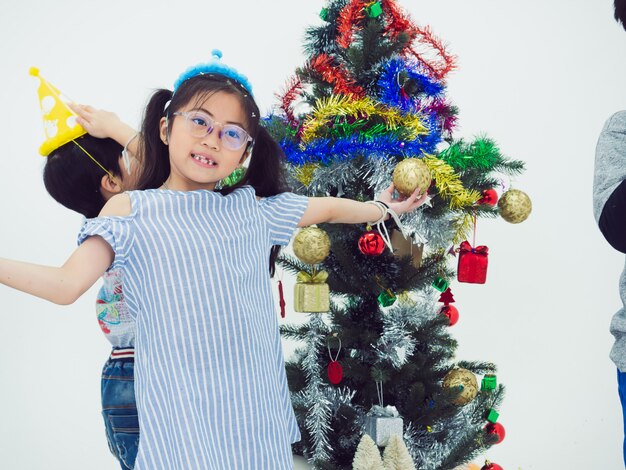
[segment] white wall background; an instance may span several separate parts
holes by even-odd
[[[405,0],[404,5],[421,24],[429,24],[459,57],[459,70],[449,79],[449,96],[460,107],[460,136],[470,137],[483,131],[498,141],[504,153],[527,162],[527,172],[513,183],[532,197],[535,207],[530,219],[517,227],[501,221],[480,221],[477,241],[490,247],[489,280],[485,286],[453,285],[461,320],[453,330],[460,343],[458,358],[491,360],[500,366],[499,379],[509,387],[500,420],[507,429],[506,441],[490,450],[487,457],[509,469],[621,469],[622,422],[615,384],[615,370],[607,355],[613,339],[608,332],[609,319],[619,304],[617,281],[624,259],[602,240],[592,218],[591,188],[595,142],[605,119],[613,112],[626,107],[626,34],[612,19],[611,0],[530,0],[525,2],[477,0]],[[36,80],[27,75],[28,66],[37,65],[45,76],[73,99],[116,111],[125,120],[136,125],[151,89],[170,85],[184,67],[205,59],[214,46],[224,50],[224,59],[249,75],[262,109],[270,109],[274,94],[303,59],[301,45],[305,26],[315,22],[323,2],[316,0],[257,2],[241,0],[195,2],[151,0],[97,2],[24,0],[5,4],[0,19],[0,135],[3,141],[0,162],[0,255],[45,264],[60,264],[72,250],[81,218],[56,204],[46,193],[41,182],[42,159],[36,155],[43,136],[36,96]],[[94,318],[94,288],[72,307],[61,307],[0,287],[0,469],[116,469],[106,445],[99,410],[99,372],[109,350]]]

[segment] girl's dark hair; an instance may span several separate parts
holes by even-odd
[[[259,108],[250,94],[238,83],[222,75],[216,74],[207,74],[193,77],[183,82],[174,94],[170,90],[160,89],[155,92],[147,105],[142,126],[142,147],[141,152],[144,157],[144,168],[138,184],[139,189],[159,188],[170,174],[170,168],[168,147],[160,139],[160,119],[165,116],[168,121],[168,136],[171,129],[174,113],[193,102],[200,104],[214,94],[220,92],[228,93],[238,98],[242,106],[246,120],[245,126],[247,131],[254,140],[248,168],[243,177],[236,185],[218,190],[225,196],[236,189],[246,185],[252,186],[257,196],[264,197],[272,196],[286,191],[287,187],[282,166],[284,155],[280,147],[259,123],[260,115]],[[280,250],[280,246],[273,246],[270,255],[270,273],[273,277],[275,270],[275,262]]]
[[[102,177],[107,174],[72,141],[55,150],[47,157],[43,172],[43,180],[47,191],[57,202],[70,209],[80,213],[89,218],[97,217],[106,201],[100,191]],[[87,134],[75,140],[105,168],[115,175],[121,175],[119,160],[123,147],[113,140],[96,138]]]
[[[614,0],[614,16],[615,20],[622,24],[622,26],[626,31],[626,0]]]

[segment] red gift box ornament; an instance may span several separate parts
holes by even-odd
[[[482,284],[486,283],[486,278],[488,263],[488,246],[478,246],[474,248],[466,241],[461,243],[459,250],[459,258],[457,274],[459,282]]]

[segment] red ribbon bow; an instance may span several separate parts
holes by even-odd
[[[478,246],[474,248],[473,249],[469,243],[470,242],[464,241],[460,244],[459,251],[462,253],[470,252],[479,254],[480,255],[485,255],[485,257],[488,253],[488,247],[486,246]]]

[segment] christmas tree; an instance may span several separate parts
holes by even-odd
[[[454,58],[428,28],[418,27],[393,0],[329,0],[320,13],[322,24],[308,29],[305,42],[306,61],[280,95],[279,109],[264,122],[285,151],[292,187],[301,194],[371,200],[393,181],[407,194],[423,180],[425,167],[430,202],[397,222],[387,221],[375,230],[366,226],[326,224],[295,239],[294,249],[299,259],[283,255],[280,266],[299,276],[296,311],[312,312],[304,325],[282,327],[283,336],[301,341],[302,345],[287,364],[288,380],[303,439],[293,447],[319,469],[350,469],[363,432],[370,434],[379,446],[384,446],[393,434],[402,436],[417,469],[450,469],[467,462],[501,439],[502,425],[495,426],[504,388],[496,383],[494,363],[454,360],[456,342],[448,331],[457,312],[449,285],[455,275],[454,265],[459,261],[459,281],[485,283],[488,249],[467,242],[478,217],[496,217],[501,211],[509,222],[519,223],[530,213],[530,200],[520,190],[502,207],[495,206],[503,175],[513,176],[523,171],[523,163],[505,158],[492,140],[483,136],[467,141],[454,136],[458,110],[446,99],[446,77],[455,67]],[[324,286],[329,285],[332,301],[326,300]],[[485,375],[479,388],[475,375]]]

